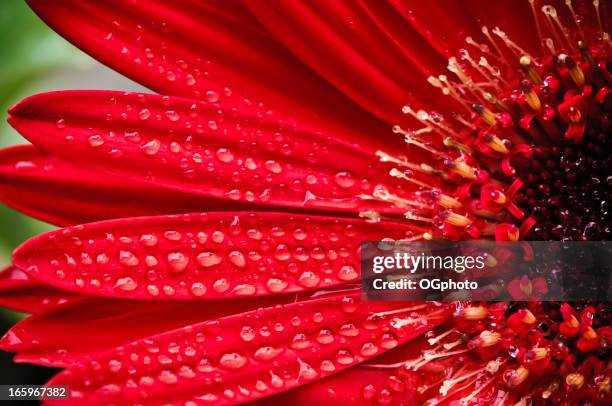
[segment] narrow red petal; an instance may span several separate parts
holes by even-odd
[[[29,313],[37,313],[47,308],[53,307],[59,304],[78,299],[80,297],[72,292],[63,291],[41,283],[35,280],[30,278],[27,274],[13,266],[9,266],[0,272],[0,305],[13,310]]]
[[[69,368],[52,379],[49,384],[65,384],[70,386],[74,404],[111,403],[120,398],[123,402],[146,404],[193,401],[198,403],[229,404],[245,402],[288,390],[321,379],[383,353],[423,333],[444,320],[448,314],[445,307],[438,307],[434,304],[417,305],[412,309],[401,309],[400,306],[414,306],[414,303],[361,302],[358,293],[351,295],[337,294],[313,300],[269,307],[201,323],[127,344]],[[394,311],[392,316],[384,311]]]
[[[359,194],[370,193],[380,182],[388,182],[390,177],[379,166],[374,155],[376,145],[349,131],[322,133],[308,125],[278,120],[272,111],[265,111],[260,115],[244,115],[240,111],[219,109],[215,104],[187,99],[107,91],[63,91],[36,95],[26,99],[11,109],[9,121],[21,133],[40,148],[73,164],[131,180],[202,196],[256,204],[342,210],[360,210],[364,208]]]
[[[0,348],[6,351],[16,352],[15,361],[26,362],[55,367],[66,367],[126,343],[203,321],[289,301],[295,300],[288,297],[277,298],[237,299],[230,301],[207,302],[197,301],[139,301],[89,297],[63,304],[34,315],[18,323],[7,332],[0,342]]]
[[[59,230],[36,237],[23,244],[14,254],[14,263],[41,281],[63,289],[89,294],[137,299],[182,299],[256,296],[323,288],[359,281],[359,253],[361,241],[403,238],[412,229],[397,223],[385,223],[369,224],[357,219],[349,219],[268,213],[203,213],[113,220]]]
[[[380,136],[374,131],[382,125],[304,65],[270,35],[239,1],[189,1],[169,2],[161,0],[145,0],[90,2],[75,0],[61,0],[50,2],[43,0],[27,0],[34,11],[57,32],[91,55],[113,68],[159,93],[215,101],[227,107],[236,107],[256,113],[265,103],[265,109],[273,109],[287,120],[299,118],[308,123],[337,123],[367,132],[371,130],[374,137]]]
[[[247,206],[238,202],[211,198],[195,194],[186,193],[144,183],[139,183],[82,168],[48,154],[31,145],[24,145],[0,150],[0,201],[28,215],[53,224],[63,226],[90,222],[105,219],[149,215],[179,213],[203,210],[241,209]]]
[[[246,1],[247,6],[276,37],[306,63],[350,97],[373,114],[391,123],[405,122],[401,112],[402,105],[413,100],[413,95],[417,95],[420,102],[432,106],[444,107],[444,100],[428,84],[426,79],[433,71],[445,67],[445,61],[429,44],[427,39],[415,30],[388,3],[379,1],[346,2],[311,1],[307,2],[276,2]]]

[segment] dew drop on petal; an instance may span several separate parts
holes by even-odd
[[[189,262],[189,258],[180,252],[170,252],[167,256],[169,266],[171,271],[175,273],[180,273],[185,271],[187,267]]]
[[[227,353],[222,355],[219,361],[220,366],[226,369],[232,370],[236,370],[242,368],[247,362],[247,358],[237,353],[233,352],[234,353]]]
[[[229,149],[225,148],[219,148],[216,153],[216,156],[218,160],[225,163],[229,163],[233,161],[234,157],[232,153]]]
[[[274,292],[280,292],[284,290],[288,285],[289,284],[285,281],[279,278],[269,278],[266,285],[269,291]]]
[[[147,120],[151,115],[151,112],[147,109],[142,109],[139,113],[138,115],[139,119],[143,120]]]
[[[346,281],[350,281],[358,278],[359,275],[353,266],[347,265],[343,265],[337,275],[339,280]]]
[[[125,291],[132,291],[136,289],[138,285],[134,279],[130,277],[123,277],[125,278],[118,278],[115,284],[113,288]]]
[[[202,296],[206,294],[206,288],[203,283],[199,282],[194,282],[191,286],[190,291],[194,296],[198,297]]]
[[[351,173],[346,171],[341,171],[343,172],[339,172],[334,176],[334,180],[337,185],[344,188],[349,188],[353,186],[356,182]]]
[[[336,359],[339,364],[344,365],[348,365],[354,362],[354,358],[350,351],[349,351],[345,349],[340,349],[336,354]]]
[[[154,139],[146,143],[141,146],[141,150],[147,155],[148,155],[152,156],[157,154],[160,149],[161,145],[161,143],[158,139]]]
[[[89,136],[88,141],[89,145],[92,147],[99,147],[103,145],[104,145],[104,139],[101,135],[97,134]]]
[[[165,112],[166,117],[171,121],[174,122],[178,121],[180,118],[179,114],[175,111],[171,110],[169,110]]]
[[[208,90],[207,92],[206,90],[205,96],[207,101],[213,103],[217,102],[219,100],[219,96],[218,93],[212,90]]]
[[[203,252],[199,254],[196,256],[197,263],[203,267],[211,267],[217,265],[221,263],[222,259],[221,257],[212,252]]]
[[[177,376],[172,372],[168,370],[163,370],[165,371],[161,371],[158,377],[159,381],[165,384],[171,385],[175,384],[179,381],[178,380]]]
[[[246,342],[252,341],[256,336],[256,334],[254,328],[250,326],[243,326],[240,332],[240,337]]]

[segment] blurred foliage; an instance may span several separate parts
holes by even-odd
[[[4,147],[27,142],[6,123],[6,112],[11,105],[28,94],[29,89],[36,88],[36,84],[45,81],[49,74],[60,69],[70,62],[78,52],[65,41],[46,26],[29,8],[23,0],[0,0],[0,7],[0,86],[0,147]],[[51,226],[27,217],[3,205],[0,205],[0,266],[4,267],[9,264],[11,251],[24,240],[36,234],[49,230]],[[13,320],[21,318],[22,314],[5,312],[4,317]]]
[[[29,8],[24,0],[0,0],[0,148],[28,142],[6,123],[7,109],[20,100],[32,94],[61,89],[122,89],[136,91],[141,91],[145,89],[100,64],[73,46],[44,24]],[[21,242],[35,235],[53,229],[54,227],[23,215],[7,207],[0,203],[0,269],[10,264],[11,253]],[[18,383],[41,384],[47,381],[53,370],[26,364],[15,364],[10,361],[11,354],[0,352],[0,384]],[[25,316],[23,313],[11,312],[0,307],[0,336],[14,323]]]
[[[33,13],[24,0],[0,0],[0,148],[28,142],[6,123],[7,111],[11,105],[32,94],[61,89],[122,89],[142,92],[143,88],[100,64],[72,45],[52,30]],[[0,269],[10,263],[11,253],[21,242],[37,234],[51,230],[52,226],[30,218],[11,209],[0,203]],[[3,314],[13,320],[23,317],[19,313]]]

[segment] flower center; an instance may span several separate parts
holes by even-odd
[[[597,19],[597,27],[585,26],[574,10],[571,1],[565,1],[573,20],[572,25],[564,25],[555,8],[547,5],[536,11],[535,1],[530,1],[542,50],[539,56],[531,55],[499,28],[481,28],[487,43],[479,43],[470,37],[466,38],[467,49],[458,50],[458,57],[451,57],[447,67],[451,74],[428,78],[429,83],[451,99],[452,113],[444,114],[404,106],[403,111],[417,127],[408,129],[407,125],[394,125],[393,132],[403,137],[408,149],[405,154],[393,154],[383,151],[376,152],[381,161],[391,165],[390,175],[410,184],[410,192],[396,192],[380,185],[371,196],[362,197],[391,203],[403,210],[406,220],[423,225],[424,232],[413,236],[414,240],[441,237],[453,239],[493,237],[499,240],[533,239],[538,240],[608,240],[612,235],[609,197],[612,193],[612,164],[610,139],[612,103],[611,75],[608,70],[612,53],[609,35],[603,30],[598,1],[593,2]],[[382,218],[378,212],[366,212],[361,215],[372,222]]]

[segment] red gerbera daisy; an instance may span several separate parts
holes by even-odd
[[[597,240],[610,238],[611,143],[610,38],[605,28],[609,10],[599,2],[567,1],[554,7],[535,0],[516,2],[453,1],[433,3],[411,1],[289,2],[33,1],[29,4],[51,27],[90,54],[161,95],[104,91],[61,91],[31,96],[10,109],[9,122],[34,145],[2,150],[0,186],[3,202],[30,215],[67,228],[34,238],[15,250],[14,267],[2,273],[2,304],[35,313],[11,329],[2,340],[3,349],[17,352],[16,360],[66,368],[49,382],[71,386],[73,404],[231,404],[267,398],[272,402],[386,404],[612,404],[610,346],[612,335],[610,304],[378,302],[360,300],[359,243],[364,240],[494,239]]]

